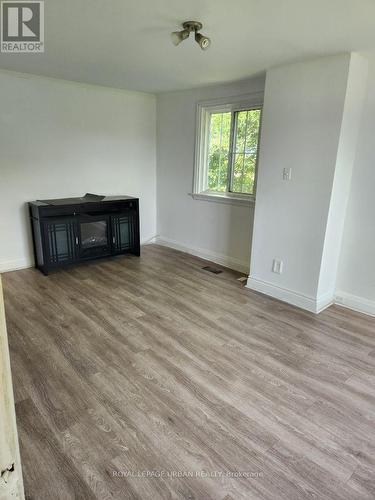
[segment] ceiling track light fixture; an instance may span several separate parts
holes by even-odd
[[[178,31],[171,33],[172,43],[176,46],[189,37],[191,32],[194,32],[195,36],[195,40],[198,44],[202,50],[207,50],[211,44],[211,40],[207,37],[199,33],[203,26],[202,23],[194,21],[187,21],[182,24],[183,29],[182,31]]]

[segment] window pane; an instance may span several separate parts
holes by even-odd
[[[210,117],[208,155],[208,189],[210,190],[224,192],[228,190],[228,164],[230,140],[231,118],[231,112],[225,112],[223,113],[213,113]]]
[[[232,191],[239,193],[254,194],[255,171],[256,165],[260,122],[261,110],[249,110],[247,111],[241,111],[236,113],[236,124],[234,144],[232,180]]]
[[[243,155],[241,154],[237,154],[234,156],[233,163],[233,168],[232,191],[235,192],[241,192],[242,171],[243,163]]]
[[[234,155],[233,170],[232,192],[251,194],[254,192],[255,171],[256,167],[256,155],[250,154],[237,153]]]
[[[248,112],[246,111],[236,112],[236,132],[235,151],[243,153],[245,146],[245,142],[247,130],[248,116]]]

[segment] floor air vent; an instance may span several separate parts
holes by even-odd
[[[222,270],[209,266],[206,266],[202,268],[204,270],[210,272],[214,274],[219,274],[223,272]]]

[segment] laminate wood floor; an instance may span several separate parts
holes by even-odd
[[[375,319],[334,306],[317,316],[247,290],[237,281],[238,273],[227,270],[216,276],[201,269],[208,262],[170,249],[152,245],[143,248],[142,258],[126,257],[77,267],[45,277],[34,269],[3,274],[18,424],[27,498],[37,500],[80,499],[226,499],[345,499],[375,499]]]

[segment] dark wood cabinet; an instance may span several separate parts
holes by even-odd
[[[32,226],[36,267],[46,274],[53,269],[101,257],[130,253],[140,256],[139,202],[137,198],[125,197],[99,197],[95,195],[87,195],[82,198],[59,200],[49,200],[30,202],[29,206]]]

